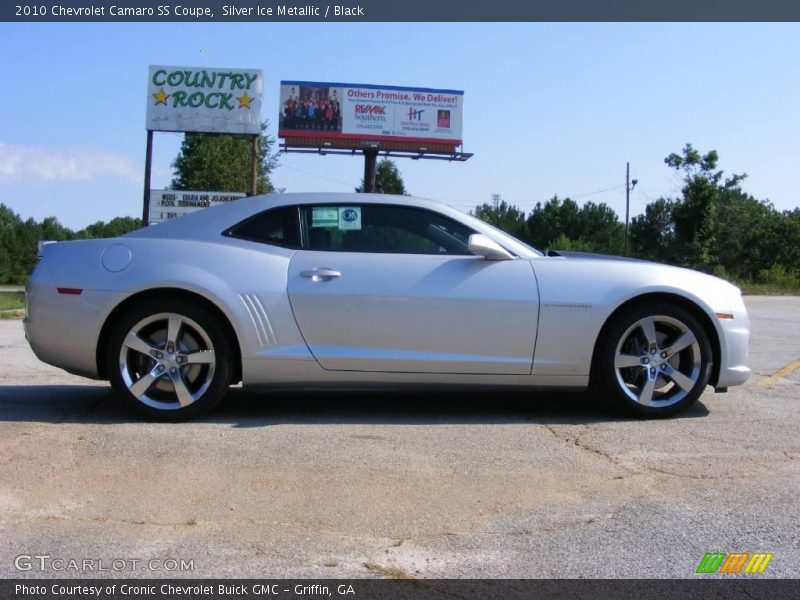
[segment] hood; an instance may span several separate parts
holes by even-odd
[[[618,261],[644,263],[652,261],[630,257],[592,253],[573,251],[564,251],[548,250],[545,256],[556,257],[573,258]]]

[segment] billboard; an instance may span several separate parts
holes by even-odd
[[[260,133],[261,120],[260,116],[263,91],[263,75],[261,70],[230,68],[187,67],[150,65],[149,70],[147,93],[146,129],[153,131],[200,132],[256,135]]]
[[[222,204],[246,197],[245,193],[231,192],[216,192],[169,190],[150,190],[149,224],[158,223],[182,216],[208,207]]]
[[[323,141],[326,146],[353,148],[355,142],[360,142],[362,147],[388,147],[399,144],[405,147],[429,150],[426,145],[448,152],[462,144],[463,91],[374,85],[296,81],[281,81],[280,89],[279,137],[284,138],[287,144],[309,145],[302,140]]]

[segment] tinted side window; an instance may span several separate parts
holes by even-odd
[[[298,216],[298,210],[296,206],[288,206],[268,210],[251,217],[227,230],[224,235],[241,239],[290,248],[300,248],[300,238]]]
[[[301,212],[304,226],[308,236],[308,249],[322,251],[413,254],[436,254],[469,255],[467,245],[469,237],[474,231],[448,218],[427,210],[410,207],[383,205],[355,205],[320,205],[302,207]]]

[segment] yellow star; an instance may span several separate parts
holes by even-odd
[[[152,94],[155,99],[155,105],[162,104],[166,105],[166,100],[170,95],[164,92],[163,87],[156,93]]]
[[[246,108],[251,109],[251,102],[253,98],[248,96],[246,91],[242,96],[236,98],[239,102],[239,108]]]

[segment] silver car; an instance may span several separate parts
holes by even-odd
[[[235,381],[250,389],[283,387],[339,387],[468,384],[524,388],[597,388],[601,395],[636,416],[669,416],[693,404],[709,384],[719,392],[748,380],[749,319],[738,288],[724,281],[698,272],[641,261],[586,255],[544,254],[477,219],[436,202],[408,197],[360,194],[278,194],[244,199],[145,228],[117,238],[45,244],[27,285],[26,336],[35,354],[43,361],[84,377],[109,380],[118,396],[149,419],[185,420],[213,408]]]

